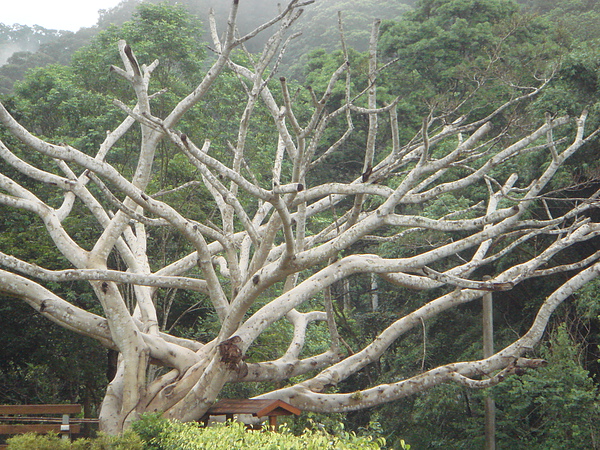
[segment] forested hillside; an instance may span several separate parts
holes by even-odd
[[[228,41],[212,42],[208,17],[211,0],[171,2],[124,0],[116,9],[101,12],[97,27],[73,33],[0,27],[0,52],[21,32],[23,42],[38,42],[11,56],[0,71],[3,110],[0,141],[0,403],[82,402],[91,417],[113,406],[106,390],[117,399],[132,350],[107,329],[132,322],[148,354],[140,366],[152,393],[119,400],[132,408],[108,424],[122,430],[142,403],[176,417],[196,366],[215,378],[198,380],[199,386],[219,398],[276,395],[307,407],[291,427],[317,426],[384,437],[392,449],[404,438],[414,449],[482,448],[485,397],[496,400],[497,449],[600,449],[600,300],[598,296],[600,153],[596,131],[600,124],[600,1],[520,0],[319,1],[307,5],[286,36],[263,32],[232,51],[219,67]],[[278,13],[278,0],[240,1],[238,38]],[[486,291],[493,297],[494,357],[483,358],[481,298]],[[215,2],[216,27],[223,31],[231,2]],[[9,115],[49,146],[21,135]],[[203,92],[193,106],[181,106],[188,93]],[[138,152],[152,152],[151,163],[141,168]],[[205,92],[200,88],[213,71],[219,74]],[[105,265],[85,266],[100,253]],[[124,307],[118,323],[111,302]],[[260,53],[279,39],[279,49]],[[107,231],[120,228],[119,239]],[[382,392],[396,399],[384,403]],[[111,240],[114,250],[100,249]]]
[[[0,93],[11,93],[14,82],[22,79],[27,69],[52,64],[68,64],[71,57],[76,50],[85,45],[100,31],[122,24],[130,19],[141,0],[123,0],[116,7],[106,10],[101,10],[96,27],[81,29],[77,32],[50,30],[39,27],[0,24]],[[317,4],[310,7],[300,20],[298,31],[303,34],[292,42],[283,62],[284,66],[293,65],[304,55],[316,48],[324,48],[328,50],[339,47],[339,36],[337,28],[337,12],[343,10],[348,45],[363,51],[366,49],[370,24],[376,18],[398,19],[414,0],[377,2],[373,1],[349,2],[342,0],[320,0]],[[202,34],[204,43],[210,44],[210,36],[207,24],[207,19],[210,9],[214,9],[217,21],[221,26],[226,22],[229,9],[229,2],[213,0],[167,0],[166,3],[184,5],[187,11],[198,17],[205,26]],[[280,0],[253,0],[241,3],[238,26],[241,32],[247,32],[258,26],[277,12]],[[262,34],[248,43],[249,49],[254,52],[260,51],[265,42],[266,34]],[[145,0],[146,3],[158,4],[166,0]]]
[[[0,65],[3,65],[6,61],[13,53],[18,51],[31,52],[36,52],[41,44],[57,38],[61,33],[49,30],[39,27],[30,27],[23,25],[14,25],[0,24]]]

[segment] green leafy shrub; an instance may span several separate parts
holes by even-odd
[[[164,448],[160,443],[160,436],[170,431],[170,422],[158,413],[149,413],[141,415],[140,419],[132,424],[132,430],[146,443],[145,450],[161,450]]]
[[[339,436],[334,436],[322,431],[305,430],[301,436],[295,436],[286,428],[282,426],[277,434],[266,430],[247,430],[243,424],[237,423],[218,424],[212,427],[204,428],[195,423],[187,423],[171,422],[154,415],[145,415],[133,427],[146,442],[147,448],[155,450],[266,450],[274,449],[303,450],[338,449],[342,450],[363,449],[370,449],[377,450],[383,448],[386,441],[382,438],[374,440],[369,437],[360,437],[350,433],[344,433]]]
[[[8,450],[27,450],[31,449],[44,450],[64,450],[71,449],[71,442],[60,438],[56,434],[40,435],[33,433],[28,433],[26,434],[18,435],[10,438],[7,440]]]
[[[100,433],[98,437],[94,439],[85,439],[83,438],[72,441],[63,439],[55,434],[40,435],[35,433],[28,433],[12,437],[7,440],[8,445],[7,450],[109,450],[143,450],[146,448],[142,439],[135,432],[129,431],[119,436],[111,436]]]
[[[283,425],[277,433],[266,430],[247,430],[244,424],[233,422],[205,428],[196,423],[182,423],[169,421],[156,414],[147,414],[133,424],[132,429],[120,436],[110,436],[103,434],[94,439],[79,439],[73,442],[62,439],[55,434],[41,435],[30,433],[13,437],[8,440],[8,450],[182,450],[318,450],[325,449],[348,450],[378,450],[384,448],[386,441],[382,438],[374,439],[344,432],[335,436],[321,430],[306,430],[299,436],[294,435]],[[403,444],[403,448],[408,449],[411,447]]]
[[[600,413],[598,405],[598,390],[587,370],[582,367],[580,359],[580,349],[569,334],[567,327],[563,323],[552,332],[550,340],[545,347],[541,349],[541,356],[548,361],[548,366],[529,371],[520,377],[511,377],[493,389],[493,396],[496,402],[497,412],[497,440],[499,448],[509,448],[515,450],[558,450],[567,448],[571,450],[586,450],[595,447],[591,444],[596,441],[600,431],[598,424]]]

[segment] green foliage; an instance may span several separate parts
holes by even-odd
[[[598,8],[598,0],[519,0],[519,2],[528,8],[539,13],[574,12],[583,13]]]
[[[93,439],[89,439],[81,438],[74,441],[63,439],[55,434],[40,435],[33,433],[28,433],[12,437],[7,440],[8,445],[7,450],[109,450],[142,450],[146,449],[143,441],[135,432],[127,431],[123,435],[117,436],[111,436],[100,433],[98,437]]]
[[[380,44],[384,53],[390,57],[399,57],[406,71],[415,71],[422,77],[435,84],[432,88],[439,90],[447,88],[451,78],[458,76],[458,69],[463,67],[465,61],[485,60],[486,52],[491,51],[503,37],[499,25],[507,25],[518,9],[516,4],[509,0],[427,0],[419,3],[415,11],[405,16],[404,20],[394,23],[389,22],[384,24]]]
[[[169,422],[158,413],[153,414],[149,413],[141,415],[140,419],[132,424],[131,430],[139,435],[140,437],[145,443],[147,450],[161,450],[162,446],[158,442],[159,437],[169,429]]]
[[[0,94],[9,94],[13,92],[13,87],[16,82],[22,80],[27,70],[54,64],[68,64],[73,53],[84,45],[88,43],[91,37],[96,34],[98,30],[94,28],[83,28],[76,32],[48,30],[38,26],[29,27],[25,25],[19,25],[7,26],[0,23],[0,59],[8,57],[5,64],[0,67]]]
[[[46,29],[37,25],[31,26],[15,24],[11,25],[0,23],[0,69],[0,93],[6,93],[10,92],[15,81],[21,78],[27,69],[57,62],[53,55],[46,51],[37,51],[55,41],[61,41],[74,33]]]
[[[57,434],[40,435],[33,433],[27,433],[25,434],[15,436],[7,440],[9,450],[28,450],[32,449],[45,450],[70,450],[72,446],[70,441],[61,439]]]
[[[380,419],[389,442],[394,443],[395,435],[405,438],[417,448],[470,449],[483,447],[484,412],[484,397],[490,394],[496,403],[497,448],[508,448],[517,450],[578,449],[589,449],[591,442],[597,441],[600,431],[597,387],[587,371],[581,366],[580,350],[568,333],[566,326],[560,325],[552,334],[550,339],[537,356],[549,361],[546,367],[528,371],[520,376],[513,375],[490,390],[473,391],[454,384],[442,385],[405,402],[384,407],[375,415]]]
[[[528,450],[543,449],[589,449],[590,443],[597,440],[600,433],[597,389],[587,371],[580,365],[578,348],[569,335],[565,326],[562,325],[555,330],[549,343],[542,351],[542,356],[547,359],[548,365],[541,369],[529,371],[521,377],[513,377],[493,389],[493,397],[496,401],[498,412],[497,418],[499,447]]]
[[[50,138],[57,142],[64,142],[81,149],[90,151],[101,143],[105,136],[100,130],[110,129],[117,119],[109,98],[101,94],[90,92],[82,87],[71,67],[65,66],[54,65],[35,69],[28,72],[24,80],[15,85],[14,108],[21,111],[23,123],[39,135]]]
[[[122,66],[117,43],[123,39],[131,46],[140,64],[150,65],[155,59],[159,59],[159,67],[153,72],[152,85],[155,90],[169,88],[170,92],[167,96],[160,96],[159,102],[174,95],[180,95],[184,92],[202,76],[202,67],[205,54],[203,45],[200,40],[202,33],[202,27],[198,19],[190,14],[181,5],[173,6],[166,3],[153,4],[144,2],[140,4],[132,19],[119,26],[113,25],[95,36],[91,43],[73,55],[71,64],[80,81],[87,90],[110,95],[124,101],[133,95],[128,85],[108,70],[113,65]]]
[[[595,279],[586,285],[575,294],[577,312],[579,316],[589,320],[597,319],[600,315],[600,300],[599,296],[600,288],[600,280]]]
[[[588,42],[575,42],[571,47],[568,54],[563,57],[562,62],[553,82],[533,103],[532,109],[541,113],[548,112],[554,115],[566,115],[576,116],[580,114],[583,109],[588,109],[593,116],[600,108],[599,104],[600,51],[598,51],[597,40]]]
[[[399,117],[415,132],[420,128],[420,119],[431,111],[437,114],[460,107],[460,114],[486,114],[490,107],[521,93],[512,87],[538,84],[539,78],[549,76],[556,67],[558,59],[565,49],[550,24],[521,13],[517,4],[511,0],[425,0],[418,2],[414,11],[405,15],[399,22],[383,22],[380,43],[380,52],[388,59],[397,58],[399,62],[384,74],[391,93],[402,96],[398,105]]]
[[[254,450],[278,449],[295,450],[313,450],[330,448],[342,450],[359,449],[379,449],[385,447],[385,440],[381,438],[374,440],[368,437],[360,437],[350,433],[343,433],[337,437],[322,431],[315,431],[305,430],[299,437],[292,434],[283,425],[278,432],[271,432],[267,430],[247,430],[244,424],[235,422],[203,428],[196,423],[185,423],[171,422],[154,416],[142,418],[133,428],[144,440],[151,450],[200,450],[204,449],[219,450]]]
[[[300,28],[302,35],[292,43],[286,57],[291,61],[298,61],[293,66],[294,73],[305,69],[305,60],[302,56],[307,54],[307,49],[323,49],[330,52],[341,48],[341,39],[338,24],[338,13],[341,13],[344,35],[347,46],[362,53],[367,50],[373,21],[377,19],[399,20],[403,14],[410,10],[409,4],[415,3],[409,0],[362,0],[358,2],[346,0],[331,0],[324,2],[318,2],[304,13],[300,21]]]
[[[570,35],[570,38],[577,41],[584,41],[596,39],[600,36],[600,27],[599,23],[600,11],[600,3],[596,0],[521,0],[518,2],[523,4],[525,9],[541,15],[546,19],[554,23],[557,28]]]

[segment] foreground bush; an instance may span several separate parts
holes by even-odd
[[[316,432],[308,431],[300,436],[296,436],[284,430],[278,433],[259,431],[246,431],[244,424],[234,423],[206,428],[201,428],[194,424],[188,424],[174,423],[171,430],[163,435],[160,440],[161,450],[255,450],[278,449],[294,450],[347,449],[380,449],[382,441],[373,441],[369,438],[359,437],[352,435],[348,435],[341,437],[332,436],[324,432]]]
[[[265,450],[273,449],[302,450],[338,449],[342,450],[365,449],[379,450],[386,444],[383,438],[375,440],[346,433],[340,436],[333,436],[323,431],[313,431],[307,430],[300,436],[293,435],[283,426],[278,433],[262,430],[247,430],[243,424],[235,422],[224,424],[218,424],[212,427],[204,428],[196,423],[187,423],[171,422],[154,415],[144,415],[142,419],[134,424],[133,428],[147,444],[147,449],[154,450]]]
[[[352,450],[356,449],[379,450],[385,445],[385,440],[381,438],[374,440],[369,437],[360,437],[350,433],[334,436],[322,431],[314,431],[306,430],[301,436],[295,436],[284,427],[277,433],[264,430],[247,431],[243,424],[235,423],[219,424],[213,427],[205,428],[196,423],[188,423],[170,422],[157,415],[147,415],[133,425],[133,430],[117,437],[102,435],[95,439],[79,439],[73,442],[61,439],[58,435],[39,435],[30,433],[13,437],[8,440],[8,450],[187,450],[275,450],[279,449],[294,450],[318,450],[327,449]]]
[[[136,433],[129,431],[120,436],[111,436],[100,434],[96,439],[86,439],[82,438],[72,441],[63,439],[55,434],[40,435],[35,433],[28,433],[12,437],[7,440],[8,445],[7,450],[144,450],[146,447],[142,439]]]

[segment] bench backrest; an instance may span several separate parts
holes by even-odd
[[[46,405],[0,405],[0,435],[5,435],[20,434],[29,432],[46,433],[53,431],[57,433],[80,433],[80,425],[70,423],[70,415],[79,414],[82,409],[81,405],[75,404],[48,404]],[[63,417],[49,417],[47,416],[58,415]]]
[[[82,410],[82,406],[78,404],[43,404],[41,405],[0,405],[0,415],[29,415],[38,414],[42,415],[61,414],[79,414]]]

